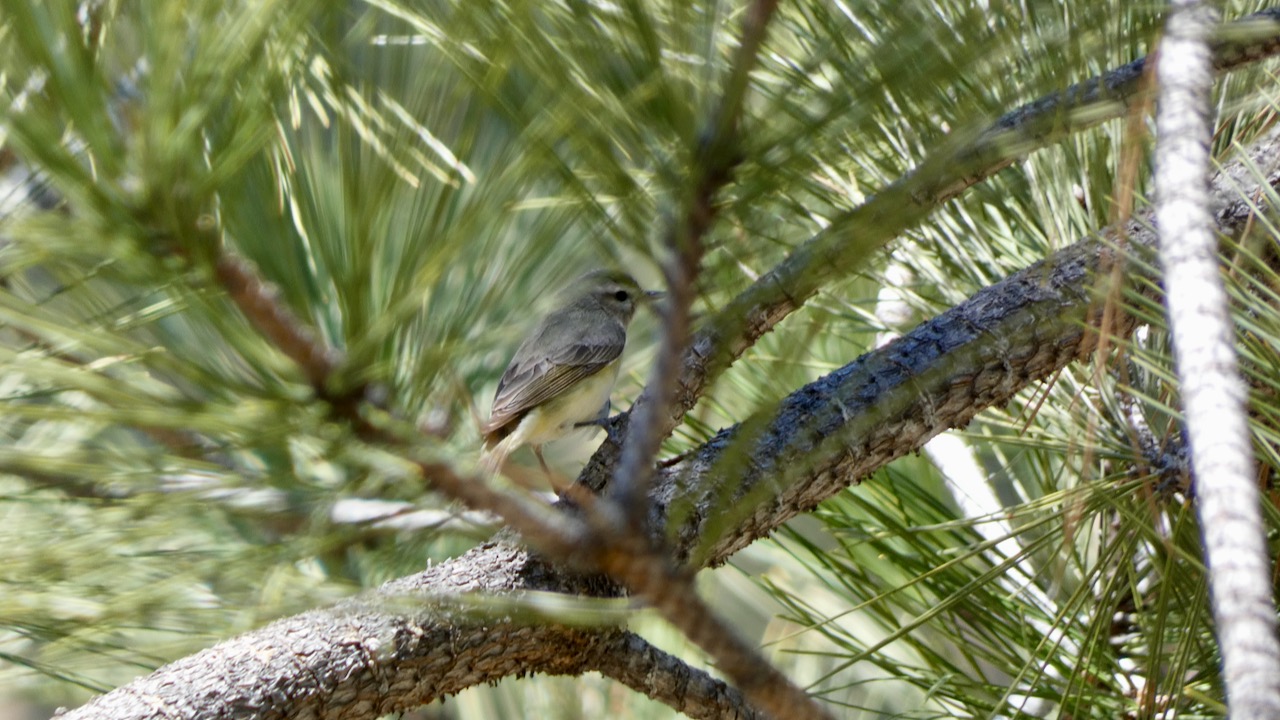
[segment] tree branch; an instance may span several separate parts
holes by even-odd
[[[968,301],[891,344],[792,394],[775,415],[732,428],[658,475],[651,492],[650,527],[663,528],[674,511],[680,519],[674,551],[697,567],[724,562],[732,553],[896,457],[906,454],[946,427],[963,425],[985,406],[1005,401],[1024,386],[1087,354],[1098,340],[1084,325],[1091,305],[1087,277],[1109,255],[1102,242],[1084,241],[979,293]],[[530,672],[580,672],[602,663],[597,652],[611,631],[588,632],[550,625],[520,626],[469,617],[450,611],[448,598],[464,592],[511,594],[533,589],[604,597],[617,591],[605,578],[577,574],[505,542],[495,542],[338,607],[288,618],[175,663],[75,710],[68,717],[218,717],[235,713],[262,716],[308,709],[330,716],[359,717],[405,709],[479,683]],[[446,468],[423,466],[436,485],[478,507],[491,508],[481,483],[469,484]],[[731,518],[720,513],[726,497],[739,499],[746,511]],[[772,308],[752,306],[748,318],[770,317],[796,298]],[[541,511],[503,507],[503,516],[532,512],[539,523],[546,520]],[[743,477],[727,484],[724,467],[742,469]],[[686,357],[706,357],[696,341]],[[1128,236],[1140,240],[1144,231],[1133,223]],[[415,593],[413,607],[405,609],[405,592]],[[800,254],[817,252],[813,241]],[[1127,316],[1120,332],[1136,321]]]
[[[715,195],[730,180],[734,167],[739,163],[738,131],[749,78],[772,17],[777,8],[778,0],[756,0],[746,12],[741,40],[721,97],[721,101],[695,154],[693,172],[694,181],[681,220],[668,230],[666,243],[672,255],[665,271],[668,291],[663,314],[663,336],[651,375],[644,392],[650,400],[638,406],[623,449],[611,494],[624,509],[642,508],[649,484],[653,461],[670,429],[665,427],[663,415],[669,414],[677,392],[683,356],[687,349],[691,307],[695,299],[695,283],[703,252],[702,239],[710,229],[716,214]],[[637,532],[644,532],[644,512],[628,512],[631,528]]]
[[[926,218],[943,203],[1016,161],[1073,133],[1121,117],[1148,99],[1140,83],[1148,58],[1142,58],[1107,73],[1032,102],[1005,114],[984,132],[955,136],[906,176],[836,220],[723,307],[696,333],[684,358],[678,402],[663,424],[663,436],[669,434],[695,405],[707,387],[746,350],[834,278],[844,276],[876,250]],[[1272,8],[1217,28],[1212,64],[1219,73],[1280,53],[1280,8]],[[605,486],[618,459],[618,447],[605,442],[590,461],[578,481],[597,491]],[[632,405],[633,413],[651,401],[646,392]],[[628,425],[624,416],[618,423],[620,431]]]
[[[1173,0],[1156,64],[1159,93],[1155,177],[1160,256],[1167,292],[1166,301],[1194,475],[1194,485],[1210,579],[1210,588],[1231,718],[1280,717],[1280,654],[1269,557],[1247,414],[1248,397],[1236,358],[1234,326],[1221,276],[1209,204],[1208,184],[1212,130],[1211,92],[1212,84],[1208,36],[1219,14],[1211,4],[1200,0]]]
[[[969,403],[996,403],[1075,358],[1086,357],[1098,340],[1081,322],[1092,304],[1087,273],[1110,254],[1105,243],[1089,238],[982,291],[953,310],[791,395],[765,431],[754,435],[752,467],[777,466],[811,446],[817,454],[781,476],[775,495],[754,507],[733,532],[722,534],[699,553],[697,531],[708,523],[724,481],[705,474],[745,431],[741,425],[725,432],[658,476],[651,496],[653,527],[664,527],[672,506],[691,506],[676,538],[676,550],[697,564],[721,564],[737,550],[892,459],[910,453],[948,424],[962,425],[981,409]],[[478,684],[518,674],[603,669],[613,678],[624,658],[592,656],[591,649],[615,640],[557,626],[519,626],[481,621],[423,605],[471,591],[517,596],[521,591],[540,590],[601,597],[616,594],[617,587],[602,577],[572,573],[509,542],[489,542],[455,559],[391,583],[353,602],[283,620],[165,667],[65,715],[69,718],[222,718],[226,707],[255,708],[253,716],[266,717],[295,708],[330,708],[321,717],[371,717],[373,713],[406,709]],[[1220,201],[1249,187],[1250,167],[1280,167],[1280,141],[1273,137],[1217,176],[1215,191]],[[1251,222],[1255,207],[1239,200],[1224,203],[1214,216],[1221,232],[1233,235]],[[1135,221],[1126,230],[1133,246],[1153,242],[1150,231]],[[364,609],[360,622],[346,620],[351,606]],[[756,468],[753,487],[770,479]],[[222,685],[214,678],[256,678]],[[1124,314],[1120,328],[1132,327],[1137,319]],[[1127,276],[1140,283],[1142,265]],[[364,698],[358,709],[349,699]],[[1269,180],[1280,187],[1280,174]]]
[[[285,355],[296,363],[313,386],[321,392],[339,363],[338,354],[324,345],[315,335],[280,299],[278,291],[259,276],[255,268],[246,260],[224,250],[219,253],[213,268],[215,278],[228,294],[232,301],[252,324]]]
[[[692,718],[716,718],[750,720],[763,720],[764,716],[750,706],[738,690],[688,665],[679,659],[656,648],[634,634],[627,633],[611,637],[607,642],[608,650],[601,652],[594,670],[656,700],[660,701]]]
[[[417,575],[388,583],[377,592],[280,621],[178,661],[75,710],[59,713],[62,718],[209,718],[301,716],[363,720],[409,709],[482,682],[516,674],[536,673],[578,675],[593,669],[647,694],[694,718],[760,718],[738,691],[654,647],[633,634],[615,630],[498,622],[477,616],[466,604],[466,593],[512,595],[512,588],[571,594],[601,594],[599,579],[570,575],[506,543],[492,543]]]
[[[646,507],[655,458],[668,431],[663,421],[676,397],[682,357],[687,349],[691,307],[695,299],[695,284],[703,253],[703,237],[711,228],[716,214],[715,195],[727,184],[739,159],[738,128],[751,72],[777,6],[777,0],[756,0],[746,11],[741,38],[717,108],[695,154],[690,189],[680,218],[666,233],[670,256],[664,264],[668,293],[664,306],[662,342],[645,392],[652,400],[641,407],[624,447],[612,491],[602,503],[582,498],[594,536],[592,546],[601,548],[598,567],[648,603],[714,659],[718,666],[752,702],[778,719],[797,713],[816,719],[831,717],[827,710],[775,668],[719,618],[697,593],[692,573],[681,571],[665,548],[661,534],[650,532]]]

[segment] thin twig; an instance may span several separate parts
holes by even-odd
[[[216,260],[213,268],[215,278],[234,303],[259,332],[299,366],[312,386],[323,389],[340,362],[338,354],[326,346],[282,301],[277,289],[260,277],[256,269],[246,260],[224,250]]]
[[[644,534],[647,518],[644,509],[654,461],[664,437],[672,430],[663,421],[676,397],[683,357],[687,349],[691,307],[695,298],[695,284],[703,252],[702,239],[710,229],[716,215],[715,194],[728,182],[739,159],[738,132],[750,74],[778,4],[777,0],[758,0],[746,11],[741,38],[719,103],[695,156],[692,189],[682,217],[667,230],[667,244],[672,255],[665,268],[668,292],[663,311],[663,338],[645,393],[651,400],[641,406],[632,421],[611,493],[623,510],[633,534]]]
[[[650,401],[640,407],[625,445],[608,503],[587,502],[587,514],[596,535],[594,546],[603,548],[599,567],[658,610],[690,640],[707,652],[750,700],[776,717],[783,718],[799,712],[806,717],[831,718],[824,708],[740,638],[698,597],[691,573],[678,570],[669,553],[649,550],[656,535],[649,532],[647,502],[654,461],[662,440],[670,431],[663,421],[676,397],[683,357],[687,349],[691,307],[695,299],[695,283],[703,252],[702,239],[710,229],[716,214],[715,195],[728,181],[739,160],[738,131],[751,70],[778,4],[776,0],[758,0],[747,10],[740,43],[722,97],[695,159],[692,188],[683,217],[668,230],[667,243],[672,255],[665,267],[668,292],[663,315],[664,336],[646,391]],[[627,527],[619,534],[618,519]]]
[[[227,250],[221,250],[213,265],[214,277],[240,311],[261,334],[300,368],[319,399],[327,402],[332,415],[349,423],[359,438],[366,439],[376,437],[378,432],[361,413],[361,404],[381,405],[368,384],[337,388],[331,382],[343,362],[342,353],[326,345],[282,300],[276,287],[261,277],[255,267],[247,260]]]

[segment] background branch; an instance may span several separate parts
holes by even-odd
[[[1219,267],[1208,189],[1213,126],[1211,105],[1212,77],[1208,38],[1219,16],[1214,5],[1197,0],[1173,0],[1156,63],[1159,92],[1155,170],[1160,259],[1163,266],[1167,308],[1194,474],[1193,480],[1204,537],[1204,554],[1210,570],[1210,586],[1231,716],[1241,718],[1280,716],[1280,643],[1278,639],[1271,566],[1247,416],[1248,396],[1237,362],[1235,332]]]
[[[660,701],[692,718],[717,718],[749,720],[759,720],[766,717],[749,705],[738,690],[690,666],[677,658],[656,648],[634,634],[627,633],[612,636],[606,644],[608,649],[601,652],[593,669],[638,692]]]
[[[283,353],[297,364],[312,385],[322,392],[339,363],[338,354],[325,346],[315,334],[284,304],[278,292],[258,274],[249,262],[224,250],[219,255],[214,265],[214,275],[231,299],[251,323]]]

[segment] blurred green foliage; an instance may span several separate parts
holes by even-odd
[[[43,210],[16,184],[0,190],[0,539],[0,695],[68,705],[220,639],[457,555],[493,529],[444,521],[459,510],[354,436],[288,358],[241,315],[214,280],[212,263],[226,249],[252,260],[291,310],[346,359],[330,391],[374,386],[394,413],[424,426],[422,453],[470,468],[479,445],[475,426],[514,345],[551,292],[587,268],[614,264],[657,284],[663,232],[675,218],[737,37],[743,2],[416,0],[193,0],[189,2],[0,0],[0,168],[10,180],[31,169],[59,207]],[[958,451],[1003,505],[976,512],[936,454],[900,461],[702,579],[720,611],[762,640],[785,671],[855,717],[1036,716],[1214,716],[1222,702],[1194,517],[1135,462],[1131,433],[1135,412],[1171,447],[1179,436],[1159,308],[1145,307],[1153,328],[1112,365],[1076,367],[969,426]],[[952,130],[974,131],[1012,107],[1147,53],[1158,29],[1159,5],[1092,2],[805,2],[783,3],[753,76],[741,133],[741,163],[721,198],[701,276],[697,314],[711,313],[804,241],[916,165]],[[1119,120],[1038,153],[957,200],[798,311],[723,375],[664,449],[679,453],[982,287],[1115,220],[1122,204],[1146,194],[1145,170],[1124,164],[1127,148],[1143,156],[1148,140]],[[1235,249],[1233,274],[1263,477],[1275,477],[1277,316],[1273,225],[1263,222]],[[671,711],[597,678],[534,679],[470,691],[438,711],[462,716],[667,717]],[[1263,69],[1238,72],[1221,84],[1218,150],[1224,154],[1270,127],[1275,81]],[[641,317],[614,404],[625,407],[644,380],[655,321]],[[404,529],[343,514],[362,501],[396,501],[401,512],[441,513],[439,525]],[[640,613],[632,624],[662,645],[701,661],[661,622]],[[595,441],[551,455],[567,474]],[[1233,2],[1225,15],[1239,18],[1260,3]]]

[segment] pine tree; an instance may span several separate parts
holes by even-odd
[[[0,0],[0,166],[8,181],[0,206],[0,534],[9,550],[0,568],[0,697],[82,706],[73,717],[182,715],[375,717],[420,706],[442,717],[747,716],[806,703],[837,717],[1149,717],[1222,715],[1228,707],[1152,223],[1153,63],[1167,12],[1161,5],[1100,3],[563,2],[194,0],[184,3]],[[1232,2],[1213,34],[1216,175],[1211,190],[1268,538],[1276,536],[1278,303],[1273,79],[1261,61],[1280,49],[1280,10]],[[638,317],[612,407],[633,408],[609,429],[549,447],[549,461],[577,489],[553,506],[532,456],[516,454],[506,480],[481,477],[477,428],[512,349],[558,289],[592,267],[623,268],[670,295],[658,314]]]

